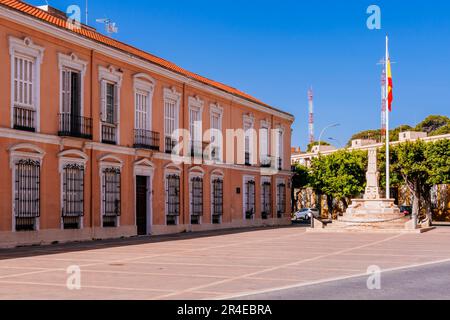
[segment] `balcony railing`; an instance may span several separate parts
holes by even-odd
[[[19,130],[34,132],[36,131],[36,127],[35,118],[36,113],[35,110],[19,107],[14,107],[13,118],[13,128]]]
[[[153,150],[158,151],[160,150],[160,133],[147,130],[140,129],[137,129],[133,132],[135,132],[135,138],[134,147],[137,148]]]
[[[114,125],[107,123],[102,123],[102,143],[109,144],[116,144],[117,142],[117,127]]]
[[[202,158],[203,156],[203,143],[199,141],[191,141],[191,157],[198,158]]]
[[[270,168],[272,164],[272,161],[270,156],[266,156],[268,157],[263,157],[260,162],[261,167],[264,168]]]
[[[283,160],[280,158],[278,158],[277,161],[278,170],[283,170]]]
[[[69,137],[67,136],[92,140],[92,119],[86,117],[76,116],[69,114],[59,114],[59,129],[58,136]]]
[[[173,137],[165,137],[165,153],[170,154],[172,153],[176,145],[177,141],[173,139],[171,138]]]
[[[250,158],[250,154],[249,152],[245,152],[245,166],[251,166]]]

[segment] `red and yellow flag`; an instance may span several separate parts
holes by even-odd
[[[392,112],[393,93],[393,83],[391,67],[391,62],[389,58],[388,57],[387,64],[387,79],[388,91],[387,89],[388,97],[388,106],[389,112]]]

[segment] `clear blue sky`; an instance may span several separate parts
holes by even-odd
[[[352,134],[360,130],[380,128],[380,67],[375,64],[384,56],[384,36],[389,33],[391,40],[391,57],[398,63],[393,66],[395,102],[391,125],[414,124],[430,114],[450,115],[450,1],[446,0],[394,0],[372,1],[361,0],[327,1],[281,0],[277,2],[265,0],[230,1],[220,0],[125,1],[113,0],[106,1],[89,0],[91,24],[103,31],[103,26],[95,23],[95,18],[109,17],[118,23],[120,31],[116,38],[174,62],[192,71],[238,88],[272,105],[294,114],[296,118],[293,134],[293,145],[306,146],[308,137],[307,90],[312,85],[315,91],[316,139],[323,126],[339,121],[341,127],[333,129],[323,138],[332,137],[345,144]],[[382,31],[369,31],[366,26],[366,8],[373,3],[382,8]],[[79,4],[84,10],[84,0],[48,0],[51,5],[64,10],[70,4]],[[31,0],[31,4],[42,4],[46,1]]]

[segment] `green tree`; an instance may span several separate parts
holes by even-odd
[[[446,184],[450,184],[450,142],[449,138],[444,140],[440,140],[432,143],[428,143],[425,152],[426,161],[429,174],[428,184],[433,185]]]
[[[407,142],[399,144],[392,148],[391,163],[391,169],[393,174],[391,176],[395,181],[398,176],[401,177],[405,184],[409,189],[413,196],[413,216],[416,220],[418,218],[420,206],[420,198],[422,197],[427,203],[431,202],[430,196],[432,185],[429,184],[429,174],[428,165],[426,157],[426,150],[427,146],[425,142],[420,140],[413,142]],[[426,214],[430,215],[430,211]]]
[[[353,196],[360,194],[364,191],[366,180],[365,175],[367,164],[367,152],[361,151],[354,151],[350,152],[346,150],[342,150],[326,156],[321,156],[313,160],[310,170],[310,186],[320,194],[326,195],[328,206],[332,212],[334,199],[341,201],[346,209],[348,206],[348,199]]]
[[[443,127],[450,125],[450,119],[446,116],[434,115],[430,115],[424,120],[415,127],[416,131],[419,131],[426,132],[431,135],[434,135],[434,132],[438,130]]]
[[[301,191],[303,189],[307,187],[309,183],[309,169],[305,166],[297,164],[293,169],[292,185],[291,192],[292,192],[291,196],[294,201],[292,201],[293,205],[293,212],[295,212],[299,209],[298,206],[298,198]],[[297,192],[297,194],[295,194],[295,190],[299,190],[300,189],[301,190]]]

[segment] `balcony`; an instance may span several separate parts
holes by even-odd
[[[190,152],[191,157],[196,158],[203,158],[203,150],[204,146],[203,142],[197,141],[191,141],[191,154]]]
[[[278,170],[283,170],[283,160],[281,158],[277,158],[277,166]]]
[[[264,158],[263,156],[260,162],[260,166],[263,168],[271,168],[272,164],[272,161],[270,156],[265,156]]]
[[[161,150],[160,149],[160,133],[147,130],[140,129],[137,129],[133,131],[135,135],[134,142],[134,146],[135,148],[152,150],[157,151]]]
[[[117,128],[115,125],[107,123],[102,123],[102,143],[115,145],[116,143],[117,145]]]
[[[250,154],[249,152],[245,152],[245,166],[251,166],[250,158]]]
[[[19,107],[14,107],[13,118],[13,128],[19,130],[25,131],[34,132],[36,131],[36,127],[35,118],[36,114],[35,110]]]
[[[92,119],[86,117],[76,116],[69,114],[59,114],[59,130],[58,135],[62,137],[73,137],[85,139],[92,140]]]
[[[172,153],[176,145],[177,141],[171,138],[166,136],[165,139],[165,153],[170,154]]]

